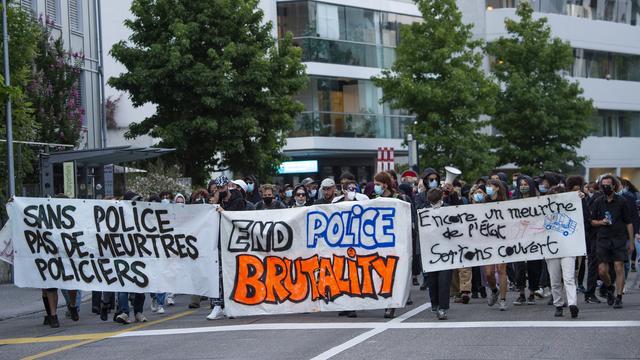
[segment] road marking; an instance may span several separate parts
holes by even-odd
[[[398,324],[411,317],[430,308],[430,303],[425,303],[407,312],[396,318],[381,324],[376,328],[355,337],[346,342],[341,344],[326,351],[311,359],[312,360],[323,360],[328,359],[338,354],[363,342],[370,338],[383,332],[387,329],[390,324]]]
[[[23,360],[32,360],[41,358],[50,355],[72,349],[91,343],[132,331],[138,330],[147,327],[189,315],[195,312],[195,310],[189,310],[164,318],[128,327],[120,331],[104,333],[100,336],[77,343],[71,344],[56,348],[23,358]],[[35,338],[39,340],[44,338]]]

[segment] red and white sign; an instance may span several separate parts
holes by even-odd
[[[377,168],[377,172],[385,171],[394,169],[394,147],[378,147]]]

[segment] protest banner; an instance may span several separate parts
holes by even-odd
[[[395,199],[377,199],[363,202],[341,202],[336,204],[277,210],[238,212],[223,212],[221,219],[221,241],[225,303],[225,312],[230,316],[392,308],[403,307],[408,297],[411,259],[411,205]]]
[[[422,264],[425,271],[433,271],[530,260],[586,255],[584,222],[581,200],[576,192],[553,195],[501,202],[447,207],[418,210],[418,219]]]
[[[11,224],[14,253],[15,285],[22,287],[74,289],[90,291],[149,292],[169,292],[210,296],[219,296],[218,265],[218,252],[217,248],[219,217],[213,205],[191,205],[122,201],[65,199],[23,198],[17,197],[6,205]]]
[[[0,260],[1,260],[10,264],[13,264],[13,245],[11,239],[11,222],[6,222],[0,232]]]

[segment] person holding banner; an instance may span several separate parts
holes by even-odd
[[[507,309],[506,297],[508,289],[507,268],[506,262],[501,264],[489,265],[485,266],[485,273],[491,293],[488,298],[488,305],[492,306],[498,303],[500,311],[506,311]],[[496,202],[507,201],[507,196],[506,188],[501,180],[491,179],[487,181],[486,187],[486,202]],[[499,278],[499,288],[497,287],[496,280],[496,271]]]
[[[554,317],[563,317],[563,308],[565,301],[565,296],[570,310],[571,318],[577,318],[579,311],[577,304],[577,293],[575,265],[576,257],[565,257],[561,258],[546,259],[547,267],[549,274],[552,292],[553,304],[556,308]],[[545,194],[550,195],[566,192],[565,188],[561,186],[554,186]],[[563,287],[565,291],[563,295]]]
[[[261,199],[256,205],[256,210],[265,210],[282,209],[286,208],[286,205],[275,197],[277,190],[276,186],[271,184],[263,184],[260,189],[261,195]]]
[[[426,277],[428,286],[432,312],[436,312],[439,320],[447,320],[447,312],[450,306],[450,292],[452,277],[452,270],[441,270],[443,271],[428,272]],[[432,188],[427,191],[427,196],[428,204],[421,204],[419,209],[428,208],[438,209],[439,208],[446,205],[443,201],[443,193],[441,189],[437,188]]]
[[[377,197],[387,197],[396,198],[402,200],[406,202],[411,203],[410,199],[406,195],[397,193],[397,192],[394,188],[394,184],[393,180],[391,176],[388,172],[380,172],[374,176],[374,192]],[[393,318],[395,315],[395,308],[385,308],[384,318]],[[406,241],[410,241],[410,239],[406,239]]]
[[[625,280],[624,275],[624,263],[634,248],[634,234],[631,215],[626,200],[615,192],[618,185],[615,178],[611,175],[605,175],[600,180],[599,185],[603,192],[603,196],[594,201],[592,208],[592,216],[591,225],[597,228],[597,238],[596,253],[599,263],[599,272],[607,291],[607,304],[617,309],[622,308],[622,298]],[[614,262],[616,278],[614,287],[609,272],[609,262]]]

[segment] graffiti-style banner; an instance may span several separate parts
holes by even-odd
[[[586,255],[584,222],[581,200],[576,192],[501,202],[419,210],[418,215],[422,264],[425,271],[435,271],[458,268],[552,258]]]
[[[411,208],[409,204],[395,199],[378,199],[363,202],[349,201],[336,204],[278,210],[239,212],[223,212],[221,220],[221,240],[225,302],[225,310],[230,316],[392,308],[403,307],[408,297],[411,256]]]
[[[153,292],[169,292],[210,296],[219,296],[217,241],[218,237],[219,217],[213,205],[188,205],[122,201],[34,198],[18,198],[6,204],[11,223],[15,285],[22,287],[76,289],[90,291]]]

